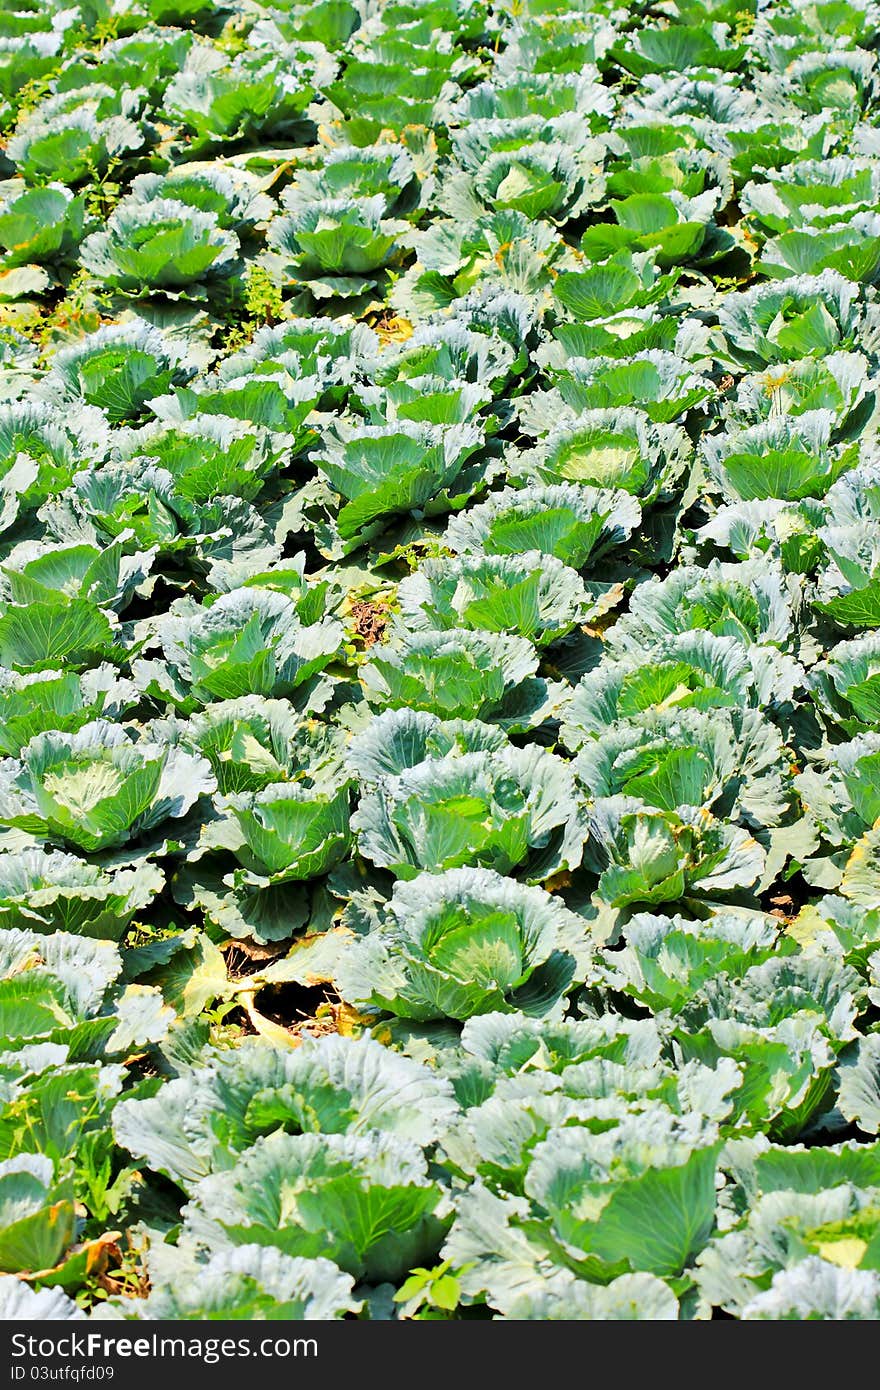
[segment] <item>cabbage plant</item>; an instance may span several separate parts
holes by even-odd
[[[102,409],[112,425],[138,419],[151,399],[162,395],[173,384],[182,383],[190,373],[180,364],[180,357],[157,330],[136,318],[128,323],[99,329],[79,343],[60,350],[56,355],[46,385],[65,404],[82,402]]]
[[[124,728],[99,719],[72,734],[45,733],[37,735],[22,751],[21,759],[5,759],[0,765],[0,823],[86,852],[114,848],[135,840],[164,821],[185,816],[202,794],[213,790],[213,780],[206,760],[145,739],[133,740]]]
[[[123,936],[134,918],[148,908],[163,885],[164,876],[154,864],[144,863],[132,869],[116,868],[104,869],[69,853],[33,847],[0,855],[0,925],[49,934],[62,932],[115,941]]]
[[[382,775],[376,787],[362,797],[353,822],[361,855],[402,878],[412,878],[421,870],[436,872],[467,864],[480,864],[506,874],[519,865],[529,881],[539,880],[561,870],[577,867],[585,831],[578,814],[578,797],[573,777],[562,761],[540,749],[508,749],[450,753],[443,757],[432,756],[394,775]]]
[[[335,527],[345,543],[368,537],[388,515],[412,510],[441,510],[443,492],[457,483],[467,461],[481,443],[480,431],[473,425],[432,426],[415,422],[402,421],[386,426],[361,426],[339,432],[338,438],[328,437],[318,458],[320,469],[341,499]]]
[[[274,1247],[289,1255],[309,1258],[333,1256],[335,1263],[355,1277],[378,1281],[398,1279],[414,1265],[434,1258],[449,1222],[448,1201],[440,1186],[429,1177],[424,1156],[413,1142],[386,1135],[289,1135],[278,1133],[257,1142],[228,1171],[204,1177],[186,1211],[186,1236],[213,1249],[258,1245]]]
[[[172,198],[165,198],[143,205],[129,203],[120,205],[108,221],[106,230],[93,233],[83,245],[83,264],[103,285],[135,298],[156,293],[177,296],[185,289],[190,293],[205,281],[227,277],[234,273],[239,245],[234,233],[222,229],[215,214],[194,209]]]
[[[0,205],[0,245],[4,267],[72,261],[87,224],[83,199],[62,185],[49,183],[42,187],[10,189]]]
[[[164,102],[167,113],[193,135],[196,147],[202,149],[260,134],[284,137],[300,122],[311,99],[310,80],[327,81],[333,70],[330,58],[319,44],[299,44],[287,54],[245,50],[232,59],[211,46],[195,46],[183,67],[166,88]]]
[[[342,639],[341,623],[310,610],[309,595],[296,596],[269,588],[243,586],[221,595],[213,602],[200,605],[181,599],[156,632],[164,658],[136,665],[136,675],[145,686],[154,685],[182,703],[207,704],[214,700],[255,693],[271,696],[286,695],[322,670],[337,655]]]
[[[401,581],[397,596],[401,614],[411,629],[450,630],[465,627],[520,634],[542,647],[561,638],[589,616],[591,599],[577,573],[553,557],[534,550],[515,555],[463,556],[451,561],[427,561],[416,573]]]
[[[384,217],[385,200],[380,193],[367,197],[327,197],[310,199],[290,214],[274,220],[267,235],[268,244],[278,258],[283,274],[295,285],[307,290],[319,300],[357,295],[375,285],[377,275],[399,257],[399,238],[406,228],[406,223]]]
[[[588,970],[592,946],[585,922],[540,888],[524,886],[489,869],[459,868],[438,875],[426,874],[396,885],[382,925],[353,945],[340,961],[336,980],[345,999],[405,1018],[427,1020],[446,1017],[463,1020],[477,1014],[518,1009],[536,1016],[551,1010],[570,986],[575,972]]]

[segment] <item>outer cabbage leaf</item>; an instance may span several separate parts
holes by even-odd
[[[136,318],[128,322],[99,329],[81,342],[60,350],[54,356],[46,389],[55,390],[63,403],[83,402],[103,409],[111,423],[116,424],[139,417],[148,401],[166,391],[172,383],[184,380],[188,372],[179,368],[179,354],[174,351],[161,333],[142,320]]]
[[[648,810],[638,801],[618,796],[596,802],[591,816],[591,842],[585,853],[586,864],[594,864],[600,876],[596,894],[599,901],[615,908],[638,904],[674,903],[687,896],[710,897],[756,886],[763,870],[766,856],[757,841],[745,830],[714,818],[708,811],[682,806],[676,811]]]
[[[150,571],[154,556],[151,551],[127,553],[125,541],[121,538],[103,548],[87,544],[24,541],[10,551],[0,572],[0,594],[14,605],[6,610],[7,631],[11,631],[16,615],[20,621],[14,626],[20,635],[31,607],[48,614],[79,603],[81,613],[93,609],[96,620],[100,610],[124,610]]]
[[[14,163],[17,173],[32,184],[59,184],[74,186],[106,173],[114,161],[141,148],[145,142],[145,132],[139,122],[119,113],[98,114],[97,103],[76,100],[72,108],[68,93],[44,100],[20,124],[7,146],[8,156]]]
[[[698,1262],[698,1277],[702,1292],[713,1304],[739,1315],[757,1294],[770,1287],[773,1274],[797,1268],[811,1256],[857,1268],[864,1259],[868,1269],[872,1268],[872,1244],[877,1238],[877,1190],[875,1185],[863,1187],[847,1180],[843,1173],[824,1189],[784,1183],[753,1196],[744,1218],[735,1229],[711,1243]],[[831,1165],[838,1151],[832,1149],[828,1159]]]
[[[71,1184],[57,1181],[52,1161],[43,1155],[22,1154],[0,1162],[0,1269],[4,1272],[36,1271],[49,1269],[56,1265],[73,1238],[75,1226]]]
[[[749,290],[724,296],[719,309],[719,320],[728,353],[736,364],[755,369],[808,356],[822,356],[842,348],[857,347],[861,314],[856,285],[833,271],[827,270],[817,277],[795,276],[780,284],[761,284]]]
[[[398,220],[383,218],[385,198],[380,194],[365,198],[325,198],[312,201],[291,215],[278,218],[270,224],[267,241],[288,278],[320,299],[336,295],[345,297],[358,294],[376,284],[375,275],[399,259],[399,240],[408,225]]]
[[[715,1171],[720,1144],[712,1143],[712,1132],[695,1133],[696,1127],[659,1112],[650,1119],[636,1116],[603,1134],[593,1134],[587,1129],[563,1129],[552,1133],[535,1149],[525,1184],[526,1192],[550,1216],[550,1232],[572,1253],[580,1251],[606,1269],[630,1268],[669,1277],[681,1273],[707,1241],[715,1222]]]
[[[852,735],[880,724],[880,634],[872,634],[863,638],[837,643],[826,660],[817,664],[810,673],[810,687],[819,707],[825,715]]]
[[[219,793],[224,796],[240,792],[258,791],[270,784],[307,776],[312,745],[306,721],[308,714],[318,711],[330,696],[332,687],[329,681],[318,687],[301,712],[295,701],[267,699],[253,694],[213,703],[178,728],[181,741],[207,758],[216,778]]]
[[[858,462],[858,446],[854,444],[840,446],[830,442],[834,420],[830,412],[822,410],[802,414],[795,418],[778,416],[746,429],[711,437],[704,442],[704,451],[712,477],[727,498],[746,500],[776,498],[793,501],[822,495],[842,471]]]
[[[880,199],[880,182],[875,164],[871,160],[838,156],[824,160],[804,159],[766,172],[766,180],[747,182],[740,195],[741,206],[761,229],[777,233],[809,225],[820,226],[844,220],[858,212],[870,210]]]
[[[788,782],[789,755],[785,753],[779,731],[758,711],[661,710],[623,720],[584,745],[576,763],[578,776],[592,797],[629,796],[664,811],[703,806],[730,822],[742,822],[755,828],[780,824],[793,800]]]
[[[229,849],[249,874],[268,877],[274,882],[310,878],[326,871],[342,858],[350,845],[348,780],[339,770],[319,769],[299,782],[270,783],[258,791],[244,791],[216,799],[216,806],[220,819],[208,823],[202,834],[202,847]]]
[[[231,59],[213,47],[196,45],[182,70],[167,87],[164,105],[169,114],[194,134],[197,149],[261,134],[283,136],[295,133],[313,96],[310,82],[326,82],[332,74],[333,63],[321,44],[299,43],[286,54],[247,49]]]
[[[829,550],[829,562],[819,580],[821,597],[815,606],[819,612],[827,614],[841,626],[859,628],[880,628],[880,552],[875,521],[867,519],[847,526],[828,525],[817,533]]]
[[[277,465],[282,450],[265,433],[242,422],[219,415],[200,413],[194,419],[166,425],[155,424],[119,437],[116,446],[120,457],[129,464],[129,472],[148,475],[150,469],[167,471],[173,481],[173,494],[168,501],[186,517],[188,511],[229,497],[239,497],[249,501],[256,497]]]
[[[582,677],[565,712],[561,733],[567,748],[578,749],[590,738],[602,735],[621,720],[633,720],[654,711],[659,716],[670,710],[736,708],[744,709],[773,701],[774,694],[782,701],[793,693],[793,681],[786,690],[780,665],[753,666],[749,661],[755,649],[746,649],[735,637],[696,630],[657,641],[637,658],[628,651],[616,659],[607,659]]]
[[[787,1268],[775,1272],[769,1288],[754,1295],[742,1308],[740,1316],[745,1320],[877,1320],[880,1304],[880,1275],[874,1270],[852,1269],[812,1254]]]
[[[394,776],[423,763],[428,759],[439,759],[448,755],[485,751],[500,752],[509,746],[503,731],[493,725],[474,720],[442,720],[435,714],[403,707],[376,715],[352,740],[347,753],[347,761],[363,784],[374,786],[388,776]]]
[[[196,162],[173,166],[164,174],[140,174],[131,182],[131,198],[141,202],[150,202],[158,198],[170,198],[203,211],[214,213],[221,227],[235,231],[239,235],[252,231],[255,224],[271,215],[273,204],[270,198],[260,190],[259,180],[245,171],[229,165]]]
[[[774,921],[758,916],[720,913],[703,922],[676,917],[663,918],[644,913],[634,915],[627,924],[626,945],[622,951],[609,953],[607,960],[610,981],[656,1013],[669,1009],[675,1011],[697,994],[704,983],[718,974],[731,974],[738,979],[755,965],[771,958],[778,948],[779,928]]]
[[[521,416],[533,421],[536,410],[548,415],[560,402],[570,410],[578,413],[600,409],[612,410],[635,406],[644,411],[652,422],[663,424],[672,423],[697,407],[713,393],[713,386],[709,380],[695,371],[688,361],[672,352],[656,349],[646,349],[632,354],[622,360],[612,357],[570,357],[558,365],[552,362],[548,373],[557,388],[543,400],[527,399],[521,408]]]
[[[293,184],[282,191],[281,202],[286,211],[296,213],[323,199],[383,197],[383,215],[387,217],[411,211],[418,203],[420,194],[419,181],[413,156],[400,144],[388,141],[362,147],[341,145],[327,150],[318,169],[299,169]]]
[[[18,1322],[22,1320],[47,1321],[56,1322],[75,1319],[83,1319],[87,1316],[70,1297],[57,1287],[43,1287],[35,1291],[29,1285],[13,1275],[1,1275],[0,1280],[0,1321]]]
[[[758,559],[740,564],[725,564],[714,561],[704,568],[682,565],[672,570],[667,579],[652,579],[639,586],[632,596],[629,611],[609,633],[608,647],[615,653],[641,653],[662,638],[699,630],[735,638],[745,647],[766,645],[784,651],[797,650],[799,634],[796,620],[800,608],[798,587],[787,580],[778,564]]]
[[[880,215],[869,213],[858,213],[851,219],[841,223],[819,227],[806,227],[785,232],[765,244],[760,265],[765,274],[781,279],[797,275],[817,275],[828,268],[854,281],[874,284],[880,276]]]
[[[22,749],[36,734],[48,731],[72,732],[102,716],[112,720],[122,717],[140,698],[132,682],[119,677],[111,666],[99,665],[79,675],[70,671],[48,670],[27,674],[0,668],[0,750],[7,756],[18,757]]]

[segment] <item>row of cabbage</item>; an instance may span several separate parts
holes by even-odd
[[[880,1308],[880,1045],[880,486],[875,397],[880,361],[880,175],[875,7],[762,5],[490,9],[482,3],[255,5],[147,1],[0,12],[7,182],[1,186],[0,632],[0,1271],[4,1316],[678,1318],[876,1317]]]

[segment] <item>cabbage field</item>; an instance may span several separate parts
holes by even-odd
[[[4,0],[0,28],[0,1310],[3,1319],[871,1319],[880,1317],[880,11],[877,0],[290,0]]]

